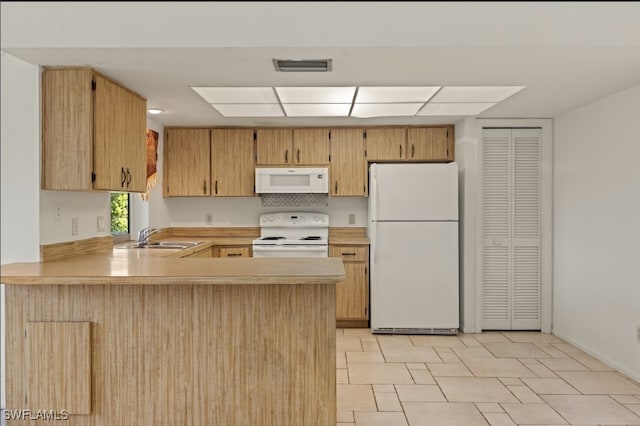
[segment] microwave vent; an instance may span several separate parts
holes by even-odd
[[[331,71],[332,63],[332,59],[303,60],[281,59],[273,59],[273,61],[276,71],[281,72],[327,72]]]

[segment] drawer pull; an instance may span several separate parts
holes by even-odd
[[[342,253],[342,256],[354,256],[357,254],[355,253]]]
[[[228,252],[227,257],[235,257],[242,256],[242,253],[229,253]]]

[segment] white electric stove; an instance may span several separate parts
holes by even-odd
[[[328,240],[329,218],[328,214],[309,212],[280,212],[260,215],[260,238],[253,240],[253,257],[328,257]]]

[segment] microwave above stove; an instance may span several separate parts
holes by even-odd
[[[328,168],[277,168],[256,168],[255,173],[256,193],[328,193]]]

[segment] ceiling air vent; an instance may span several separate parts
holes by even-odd
[[[308,60],[292,60],[288,59],[284,60],[280,59],[274,59],[273,61],[276,71],[283,72],[327,72],[331,70],[332,59]]]

